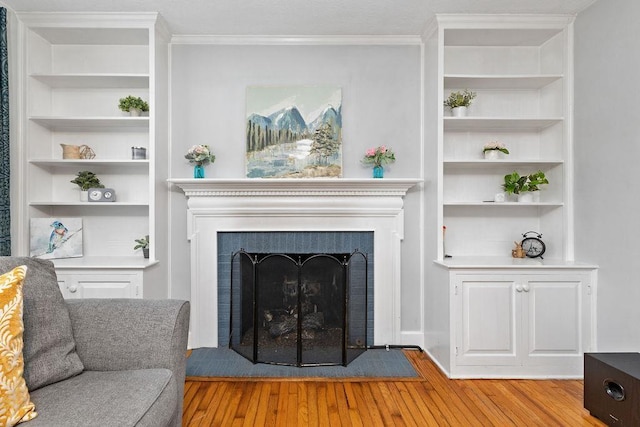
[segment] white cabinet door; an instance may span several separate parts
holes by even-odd
[[[136,272],[126,272],[122,273],[114,272],[100,274],[90,273],[70,273],[58,274],[58,282],[64,297],[68,299],[101,298],[141,298],[142,273]]]
[[[587,285],[588,276],[566,274],[568,275],[534,275],[523,277],[522,312],[523,322],[522,343],[527,365],[539,365],[572,363],[570,359],[581,359],[584,350],[589,347],[589,327],[591,314]]]
[[[517,349],[517,342],[519,323],[519,311],[517,305],[519,301],[516,297],[515,289],[517,285],[514,277],[504,276],[457,276],[454,286],[454,297],[457,307],[456,362],[460,365],[510,365],[519,364]]]

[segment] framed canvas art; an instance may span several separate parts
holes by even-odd
[[[341,88],[333,86],[249,86],[246,95],[246,177],[251,178],[291,178],[342,177],[342,93]]]
[[[54,218],[31,218],[30,223],[30,256],[46,259],[83,257],[82,232],[82,218]]]

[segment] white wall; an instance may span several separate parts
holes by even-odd
[[[245,87],[252,85],[335,85],[343,88],[343,176],[348,178],[371,177],[371,169],[363,167],[360,162],[366,148],[386,144],[395,150],[397,161],[386,169],[385,177],[407,178],[421,177],[421,99],[420,92],[421,54],[419,45],[314,45],[310,46],[174,44],[171,49],[171,178],[192,177],[192,168],[182,156],[192,144],[209,144],[217,157],[215,164],[207,166],[206,178],[245,178]],[[414,189],[406,198],[405,237],[403,244],[402,288],[402,332],[422,331],[420,245],[420,193]],[[189,298],[189,247],[186,238],[186,201],[180,190],[174,189],[171,196],[172,298]]]
[[[613,1],[599,1],[578,15],[575,26],[575,190],[576,259],[599,264],[598,317],[598,351],[640,351],[640,336],[636,330],[640,321],[640,209],[640,192],[638,188],[640,155],[640,31],[637,20],[640,15],[640,2],[636,0],[617,0]]]

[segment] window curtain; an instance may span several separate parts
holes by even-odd
[[[0,6],[0,256],[7,256],[11,254],[11,241],[10,230],[11,226],[10,209],[10,148],[9,125],[9,84],[8,61],[7,30],[7,9]]]

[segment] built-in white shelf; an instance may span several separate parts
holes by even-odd
[[[64,167],[75,168],[79,166],[117,166],[137,168],[141,166],[148,167],[150,161],[145,159],[141,160],[108,159],[107,159],[33,159],[28,162],[34,165],[46,167]]]
[[[542,45],[561,32],[558,28],[549,28],[545,29],[531,28],[526,28],[526,22],[520,27],[495,29],[486,27],[497,22],[492,20],[490,16],[477,15],[469,19],[469,24],[477,26],[479,22],[483,22],[482,28],[469,28],[447,29],[444,36],[444,46],[461,46],[494,47],[498,46],[505,47],[511,46],[515,47],[536,46]],[[555,17],[543,17],[548,21],[549,25],[562,25],[568,23],[570,19],[564,16],[559,15]],[[445,14],[438,17],[439,22],[446,25],[450,18],[457,21],[460,19],[453,14],[449,19]]]
[[[149,74],[31,74],[31,77],[53,88],[114,88],[118,89],[125,88],[135,88],[148,89],[149,85]]]
[[[492,208],[501,207],[547,207],[561,207],[565,204],[556,202],[502,202],[498,203],[489,201],[482,201],[478,202],[472,201],[455,201],[451,202],[445,202],[442,204],[446,207],[462,207],[479,206]]]
[[[88,28],[86,25],[86,17],[82,22],[83,17],[78,16],[78,20],[75,24],[53,25],[42,25],[42,20],[37,17],[31,18],[29,15],[23,14],[20,19],[29,23],[33,22],[32,31],[38,34],[53,45],[144,45],[149,45],[149,31],[145,28],[126,28],[126,25],[140,26],[140,19],[122,14],[118,14],[119,26],[111,28]],[[154,18],[154,13],[146,13],[149,19]],[[67,19],[68,23],[72,19]],[[142,12],[137,15],[143,15]]]
[[[150,205],[146,202],[86,202],[52,201],[33,201],[28,203],[31,206],[63,206],[86,207],[92,207],[111,208],[127,206],[128,207],[147,207]]]
[[[444,76],[444,89],[451,89],[467,88],[472,89],[509,89],[513,90],[524,89],[539,89],[563,78],[563,75],[473,75],[449,74]]]
[[[497,166],[507,165],[522,166],[556,166],[561,165],[565,162],[562,160],[546,160],[524,159],[497,159],[495,160],[481,159],[453,160],[444,160],[444,166],[456,167],[457,166],[476,166],[494,168]]]
[[[563,121],[562,117],[536,118],[502,117],[461,117],[445,116],[443,121],[444,131],[487,131],[491,130],[496,131],[540,131]]]
[[[31,116],[30,120],[53,131],[104,131],[113,132],[138,130],[143,131],[149,129],[149,117],[59,117]]]
[[[559,259],[535,258],[517,258],[501,256],[490,257],[486,256],[455,256],[442,260],[435,260],[434,263],[449,268],[454,269],[458,268],[463,269],[488,269],[493,270],[497,268],[516,269],[528,269],[532,268],[541,269],[554,269],[558,268],[565,269],[573,269],[598,268],[597,265],[572,261],[568,261]]]

